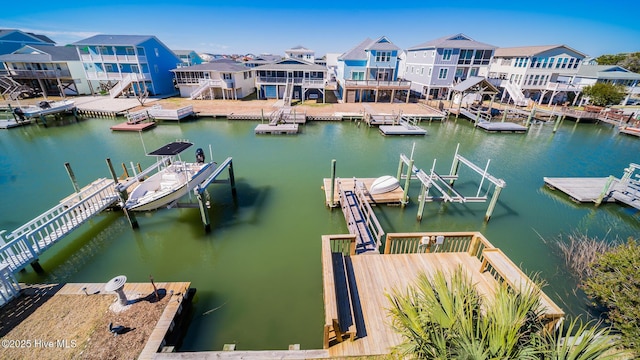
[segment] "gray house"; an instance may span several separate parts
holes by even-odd
[[[400,67],[400,76],[411,81],[411,91],[422,96],[435,99],[444,99],[448,97],[450,89],[456,84],[470,77],[486,77],[488,73],[488,68],[496,46],[483,43],[474,40],[463,34],[455,34],[426,42],[407,49]]]

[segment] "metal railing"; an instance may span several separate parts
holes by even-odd
[[[356,87],[361,86],[376,87],[380,87],[382,88],[387,87],[391,88],[392,87],[397,87],[408,88],[412,85],[410,81],[394,81],[372,80],[345,80],[345,87]]]

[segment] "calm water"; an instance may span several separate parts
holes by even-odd
[[[640,139],[619,135],[609,126],[567,122],[553,135],[551,126],[534,126],[528,134],[489,134],[472,127],[466,120],[424,124],[430,134],[425,137],[383,137],[376,130],[351,123],[314,123],[306,125],[298,136],[257,136],[252,133],[256,123],[203,119],[179,125],[166,123],[142,135],[147,151],[177,139],[189,139],[202,148],[212,147],[215,161],[232,155],[239,197],[235,203],[227,183],[210,186],[212,232],[205,235],[197,209],[170,209],[137,216],[141,228],[134,232],[120,212],[100,215],[47,252],[40,260],[47,273],[39,277],[30,269],[18,277],[21,282],[104,282],[123,273],[132,282],[147,282],[151,274],[156,281],[191,281],[197,292],[192,322],[181,350],[221,350],[224,343],[236,343],[238,349],[286,349],[289,344],[299,343],[303,349],[322,347],[323,312],[320,251],[320,235],[347,232],[341,211],[326,209],[321,188],[323,177],[329,177],[331,159],[336,159],[338,177],[374,177],[396,173],[401,152],[409,154],[414,142],[416,166],[428,170],[437,158],[436,172],[448,173],[456,146],[460,142],[460,153],[483,168],[490,158],[489,172],[507,183],[489,224],[482,222],[487,204],[427,204],[422,222],[416,222],[418,182],[412,184],[410,194],[413,200],[406,208],[381,206],[375,209],[386,232],[425,231],[479,231],[529,273],[538,271],[550,285],[544,290],[570,314],[585,313],[584,300],[574,293],[575,284],[567,275],[560,259],[542,239],[578,231],[608,239],[636,236],[640,229],[638,212],[611,203],[599,207],[574,204],[562,195],[548,191],[543,185],[543,176],[620,176],[629,162],[639,162]],[[110,177],[105,159],[110,157],[120,170],[119,163],[141,162],[144,167],[153,161],[145,156],[139,133],[112,133],[108,127],[123,120],[93,119],[58,127],[43,128],[36,126],[0,131],[0,229],[11,231],[74,191],[63,165],[69,161],[81,186],[98,177]],[[459,186],[463,194],[475,197],[480,177],[461,167]],[[184,158],[193,159],[193,151]]]

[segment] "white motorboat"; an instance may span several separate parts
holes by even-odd
[[[148,211],[171,205],[199,185],[211,175],[217,166],[214,162],[205,162],[204,152],[198,148],[196,152],[196,162],[191,163],[182,161],[179,156],[180,153],[190,147],[193,143],[185,142],[172,142],[148,154],[148,155],[163,158],[170,164],[161,169],[135,187],[129,196],[124,206],[125,209],[135,211]]]
[[[22,107],[18,107],[14,109],[14,113],[21,118],[24,119],[36,117],[43,115],[46,115],[73,110],[75,107],[75,102],[71,100],[63,100],[59,101],[42,101],[37,104],[39,105],[31,105]]]
[[[395,176],[386,175],[376,179],[372,184],[369,190],[369,194],[380,194],[389,192],[394,190],[399,187],[399,182]]]

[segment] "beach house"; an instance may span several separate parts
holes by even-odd
[[[8,75],[16,83],[22,85],[23,94],[40,94],[44,96],[53,95],[61,96],[68,95],[86,95],[91,93],[77,51],[74,47],[64,46],[38,45],[33,44],[24,46],[9,54],[0,56],[0,60],[5,66]]]
[[[282,99],[285,105],[290,105],[292,100],[296,99],[303,102],[309,99],[325,102],[325,86],[327,70],[326,67],[299,59],[290,58],[286,58],[274,62],[258,66],[254,68],[255,80],[255,85],[257,89],[258,99]]]
[[[367,38],[353,48],[339,56],[336,76],[339,99],[343,102],[376,102],[381,101],[392,102],[403,93],[405,102],[409,100],[410,81],[405,81],[398,78],[398,59],[401,49],[393,44],[387,37],[383,36],[375,40]]]
[[[234,100],[243,98],[255,91],[255,86],[252,69],[247,67],[240,63],[230,59],[219,59],[206,63],[189,66],[184,66],[171,70],[175,77],[175,82],[179,89],[181,97],[189,97],[193,99],[232,99]]]
[[[188,66],[200,64],[206,62],[198,53],[193,50],[173,50],[174,53],[180,58],[181,62],[177,65],[178,67],[183,66]]]
[[[593,85],[597,83],[609,83],[623,86],[625,90],[626,96],[623,105],[627,104],[632,96],[640,96],[640,75],[617,65],[610,65],[582,64],[577,73],[568,81],[580,91],[586,86]]]
[[[401,75],[404,79],[411,81],[411,91],[422,98],[435,99],[448,99],[452,87],[470,77],[487,77],[490,61],[497,46],[495,46],[476,41],[465,35],[460,33],[443,37],[413,46],[407,49],[401,63],[400,69]]]
[[[55,45],[55,42],[46,36],[23,31],[15,29],[0,29],[0,55],[10,54],[26,45],[48,45],[50,46]],[[3,70],[2,65],[0,65],[0,73]]]
[[[579,71],[580,66],[586,55],[565,45],[550,45],[548,46],[532,46],[501,48],[496,49],[489,68],[489,76],[493,84],[503,89],[502,96],[502,101],[510,101],[517,105],[527,105],[531,100],[540,103],[551,103],[556,102],[565,97],[567,92],[575,92],[577,88],[568,81]]]
[[[181,61],[179,57],[154,36],[146,35],[97,35],[74,43],[84,67],[85,73],[93,92],[108,92],[111,97],[117,97],[123,95],[134,95],[147,94],[153,96],[168,96],[177,93],[173,83],[174,76],[171,72]]]

